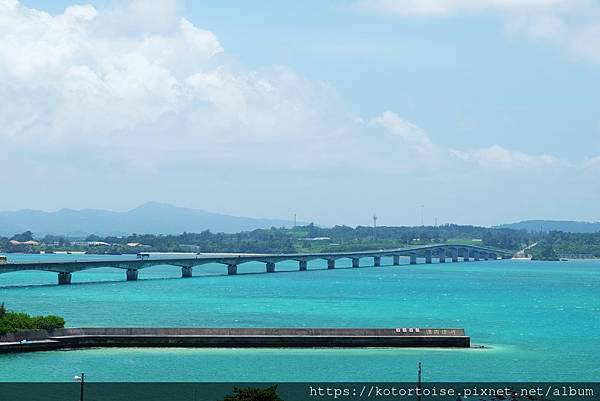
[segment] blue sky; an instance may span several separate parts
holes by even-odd
[[[87,1],[92,5],[72,18],[60,18],[72,1],[25,1],[3,0],[33,28],[29,36],[8,26],[0,35],[21,35],[19,48],[32,49],[36,73],[25,74],[28,61],[0,66],[1,93],[32,109],[29,115],[50,115],[35,121],[22,115],[0,114],[0,120],[14,123],[15,129],[5,135],[4,144],[26,167],[25,182],[53,182],[55,188],[41,198],[30,184],[15,183],[15,192],[0,200],[0,209],[37,208],[52,210],[60,207],[126,209],[150,199],[233,214],[285,218],[294,214],[325,224],[367,224],[372,213],[379,213],[381,224],[420,224],[420,204],[425,204],[426,220],[487,225],[528,218],[598,220],[595,204],[600,200],[600,90],[599,6],[593,1],[530,0],[514,1],[433,0],[419,3],[413,0],[312,1],[298,2],[262,1],[146,2],[146,7],[129,1]],[[214,37],[195,37],[206,46],[188,54],[179,32],[182,17],[193,27]],[[154,44],[150,52],[140,44],[146,36],[173,40],[164,48]],[[98,177],[120,195],[108,196],[86,177]],[[34,41],[42,35],[48,56],[40,62]],[[148,77],[145,89],[128,87],[132,76]],[[110,72],[139,68],[158,67],[119,77]],[[124,54],[137,55],[126,67],[115,61]],[[91,102],[64,99],[65,90]],[[43,77],[57,84],[44,87],[35,77]],[[171,88],[186,88],[175,95],[163,87],[168,81]],[[131,122],[116,123],[127,113],[131,113]],[[34,9],[50,12],[48,18],[35,14]],[[92,73],[96,87],[88,93]],[[44,105],[39,96],[56,100]],[[125,52],[105,49],[108,43]],[[255,88],[271,88],[261,96]],[[171,59],[165,62],[160,55],[168,53]],[[190,182],[202,183],[190,190]]]

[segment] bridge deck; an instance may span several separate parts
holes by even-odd
[[[374,266],[380,266],[382,257],[393,257],[393,264],[398,265],[400,256],[410,256],[410,264],[416,264],[418,256],[425,257],[425,263],[431,263],[433,257],[439,258],[440,262],[445,262],[447,257],[451,257],[453,262],[458,261],[459,255],[465,261],[473,257],[473,260],[505,258],[510,257],[510,252],[478,246],[468,245],[434,244],[430,245],[403,248],[348,252],[273,254],[242,254],[222,253],[198,254],[190,256],[143,256],[136,259],[128,258],[120,258],[85,260],[48,260],[26,261],[7,261],[0,264],[0,273],[29,270],[49,271],[59,273],[58,284],[71,284],[71,273],[83,270],[105,267],[113,267],[127,270],[127,280],[137,280],[137,274],[138,270],[157,265],[169,265],[182,267],[182,277],[192,277],[192,267],[210,263],[227,264],[228,274],[237,274],[238,265],[249,262],[266,262],[267,272],[275,272],[275,263],[288,260],[298,261],[300,270],[307,270],[308,261],[319,259],[327,260],[329,269],[335,268],[335,261],[344,258],[352,259],[352,267],[359,267],[359,259],[364,258],[373,258]]]

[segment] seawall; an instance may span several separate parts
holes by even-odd
[[[327,348],[372,347],[441,347],[464,348],[470,347],[470,337],[465,335],[464,329],[437,329],[433,328],[419,329],[395,328],[391,329],[369,328],[68,328],[48,331],[44,330],[26,330],[0,336],[0,353],[8,353],[75,348],[120,347],[151,347],[230,348],[308,348],[323,347]]]

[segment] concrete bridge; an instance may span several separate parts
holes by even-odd
[[[168,265],[180,267],[183,278],[192,277],[192,271],[194,267],[210,263],[216,263],[226,265],[229,276],[237,274],[239,265],[249,262],[260,262],[265,263],[267,273],[275,272],[277,262],[293,260],[298,261],[299,271],[307,271],[309,261],[321,259],[326,260],[328,269],[335,269],[337,260],[346,258],[352,260],[352,268],[359,268],[361,259],[372,259],[372,266],[381,267],[381,257],[392,257],[392,265],[400,265],[400,257],[409,257],[409,264],[417,264],[417,258],[424,258],[427,264],[432,263],[432,259],[438,259],[440,263],[475,260],[485,260],[508,259],[513,256],[510,252],[478,246],[440,244],[393,249],[355,252],[312,253],[282,254],[200,254],[187,256],[157,257],[150,254],[139,254],[137,259],[77,260],[34,261],[20,262],[0,262],[0,273],[31,270],[57,272],[59,285],[70,284],[72,273],[89,269],[111,267],[125,270],[127,281],[137,280],[139,270],[158,265]]]

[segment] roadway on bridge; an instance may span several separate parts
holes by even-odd
[[[126,270],[126,277],[128,281],[137,280],[139,270],[153,266],[162,265],[170,265],[180,267],[182,271],[182,277],[192,277],[192,269],[196,266],[211,263],[216,263],[226,265],[229,276],[237,274],[239,265],[250,262],[265,262],[267,274],[275,271],[276,263],[290,260],[299,262],[299,271],[307,271],[309,261],[320,259],[326,260],[328,269],[334,269],[337,260],[345,258],[351,259],[353,268],[360,267],[360,259],[372,258],[374,267],[381,266],[381,257],[392,257],[392,265],[399,265],[399,257],[409,257],[410,264],[417,264],[417,258],[424,258],[426,263],[432,263],[433,258],[438,258],[440,263],[445,263],[448,259],[452,262],[475,260],[506,259],[512,257],[511,252],[502,250],[470,245],[434,244],[430,245],[402,248],[347,252],[276,254],[268,254],[204,253],[184,255],[180,254],[163,254],[141,253],[137,258],[125,257],[106,259],[8,261],[0,262],[0,273],[5,273],[28,270],[47,271],[58,273],[58,284],[71,284],[71,273],[96,268],[111,267]]]

